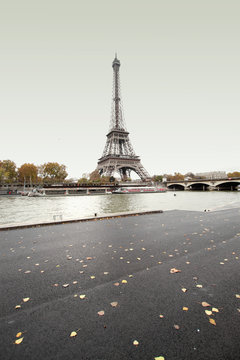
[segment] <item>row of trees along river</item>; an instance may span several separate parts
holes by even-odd
[[[66,165],[55,162],[49,162],[42,165],[38,166],[32,163],[25,163],[18,168],[17,167],[14,161],[8,160],[0,161],[0,184],[10,184],[18,182],[23,183],[31,183],[36,184],[47,183],[51,184],[56,183],[69,183],[73,181],[73,179],[66,178],[68,177],[67,169]],[[88,184],[95,183],[104,184],[115,181],[115,178],[113,176],[109,177],[104,176],[100,176],[98,172],[95,170],[86,177],[81,177],[78,181],[79,184]],[[182,174],[178,172],[175,172],[174,175],[170,174],[158,175],[154,175],[151,180],[156,183],[162,181],[163,177],[170,181],[175,181],[184,180],[186,177],[194,179],[197,177],[192,173]],[[236,177],[240,177],[240,172],[237,171],[227,174],[227,176],[232,178]]]

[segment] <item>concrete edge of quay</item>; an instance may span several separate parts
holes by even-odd
[[[121,217],[136,216],[151,214],[163,213],[163,210],[150,210],[150,211],[128,212],[123,212],[117,213],[107,214],[91,217],[87,217],[76,219],[77,218],[63,220],[49,221],[42,222],[36,223],[21,223],[5,225],[0,225],[0,231],[11,230],[36,227],[55,225],[66,224],[70,223],[81,222],[92,221],[109,219]]]

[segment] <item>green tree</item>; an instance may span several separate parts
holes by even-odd
[[[16,165],[13,161],[9,160],[2,160],[4,161],[0,161],[0,177],[2,182],[11,183],[15,182],[17,179],[17,170]]]
[[[66,166],[62,164],[58,164],[57,162],[49,162],[42,165],[38,168],[40,176],[44,182],[53,183],[57,182],[55,183],[63,182],[68,175],[68,174],[66,170]]]
[[[162,182],[163,176],[161,175],[155,175],[152,177],[152,181],[157,182]]]
[[[18,170],[18,177],[21,182],[25,181],[30,183],[31,181],[34,183],[36,183],[38,178],[38,169],[34,164],[26,163],[25,162]]]
[[[78,180],[78,184],[88,184],[89,182],[90,181],[86,178],[83,177]]]

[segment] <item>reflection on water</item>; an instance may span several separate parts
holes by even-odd
[[[153,210],[171,210],[175,209],[200,211],[209,210],[220,210],[225,208],[240,207],[240,192],[206,192],[199,192],[183,191],[174,193],[174,192],[142,194],[123,194],[107,195],[55,197],[45,197],[39,198],[4,196],[0,196],[0,224],[8,224],[32,222],[50,221],[62,219],[79,218],[92,216],[96,213],[99,215],[119,212]]]

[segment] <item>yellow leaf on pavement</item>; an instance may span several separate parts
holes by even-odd
[[[201,303],[203,307],[207,307],[211,305],[206,302],[203,302]]]
[[[98,314],[100,316],[104,316],[105,312],[102,310],[103,311],[99,311]]]
[[[240,295],[238,294],[236,294],[236,298],[240,298]]]
[[[16,335],[17,338],[21,337],[22,333],[23,332],[18,332]]]
[[[185,292],[183,293],[187,292],[187,289],[185,288],[180,289],[183,291],[181,292]]]
[[[70,337],[74,337],[77,336],[77,332],[76,331],[72,331],[70,335]]]
[[[78,296],[81,298],[79,299],[83,299],[87,296],[83,294]]]
[[[133,345],[138,346],[139,344],[140,343],[136,340],[134,340],[133,343]]]
[[[218,309],[214,307],[213,309],[212,307],[212,312],[219,312],[219,310]]]
[[[205,312],[208,316],[212,315],[212,311],[209,310],[205,310]]]
[[[159,357],[155,357],[154,360],[164,360],[166,359],[162,356],[157,356]]]
[[[214,319],[210,318],[209,321],[210,323],[216,326],[216,323]]]
[[[188,311],[188,307],[183,307],[184,312],[185,311]]]
[[[22,337],[20,338],[16,340],[15,339],[15,344],[20,344],[23,340],[24,337]]]
[[[127,280],[122,280],[122,283],[126,284],[127,282]]]
[[[23,298],[23,302],[27,302],[31,299],[28,297],[27,298]]]
[[[116,307],[118,304],[118,302],[112,302],[111,305],[112,307]]]

